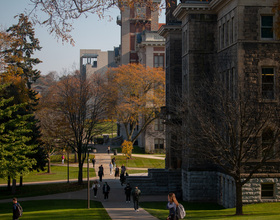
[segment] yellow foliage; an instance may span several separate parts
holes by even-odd
[[[133,147],[133,145],[131,141],[128,141],[124,140],[124,142],[122,144],[122,152],[127,158],[131,158]]]

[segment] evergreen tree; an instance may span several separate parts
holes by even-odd
[[[40,50],[39,41],[35,36],[34,28],[32,27],[32,23],[28,21],[28,17],[20,13],[18,24],[11,26],[7,31],[8,34],[11,40],[9,47],[1,52],[4,56],[4,62],[6,66],[5,70],[2,74],[2,78],[4,82],[12,83],[6,88],[4,95],[5,98],[15,97],[11,103],[15,104],[26,103],[28,104],[23,108],[17,108],[17,114],[22,116],[29,115],[28,119],[30,123],[32,132],[29,133],[29,139],[26,144],[32,146],[37,145],[37,150],[30,152],[27,156],[30,158],[36,158],[37,163],[33,165],[32,169],[43,169],[46,163],[46,159],[44,151],[40,147],[39,143],[40,137],[39,127],[36,125],[38,121],[35,118],[33,114],[38,104],[38,94],[32,89],[32,85],[40,76],[40,71],[34,69],[34,65],[39,64],[41,61],[37,58],[33,58],[32,56],[36,50]]]
[[[32,154],[37,146],[28,144],[31,139],[32,127],[34,122],[32,122],[28,119],[32,116],[27,114],[23,115],[18,114],[18,110],[23,108],[27,105],[24,103],[11,105],[13,97],[6,99],[2,96],[0,99],[0,122],[1,120],[0,129],[0,178],[6,178],[10,177],[14,179],[18,176],[28,172],[32,167],[32,166],[36,164],[36,160],[27,156],[28,154]],[[3,95],[3,91],[8,87],[5,85],[0,85],[0,91]]]

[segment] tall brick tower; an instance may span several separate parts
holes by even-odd
[[[136,51],[137,35],[145,30],[152,31],[158,31],[158,16],[159,18],[158,5],[160,4],[160,0],[154,0],[150,6],[145,3],[136,3],[132,6],[124,5],[119,5],[121,16],[117,20],[117,24],[121,26],[121,36],[120,59],[120,64],[137,63],[138,61],[138,56]]]

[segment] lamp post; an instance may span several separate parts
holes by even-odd
[[[67,149],[67,158],[68,156],[67,165],[67,183],[69,183],[69,158],[70,160],[69,155],[69,149]]]
[[[89,173],[89,152],[91,149],[91,147],[88,147],[87,150],[87,175],[88,189],[87,188],[88,192],[87,194],[88,204],[88,209],[90,209],[90,188]]]

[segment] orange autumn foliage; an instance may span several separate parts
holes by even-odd
[[[161,107],[165,105],[165,74],[162,68],[156,68],[146,67],[140,64],[129,64],[113,68],[108,71],[108,96],[111,104],[109,108],[112,118],[116,118],[119,122],[123,124],[126,130],[128,140],[134,142],[136,139],[159,114]],[[138,133],[134,133],[134,128],[138,125],[142,126]]]

